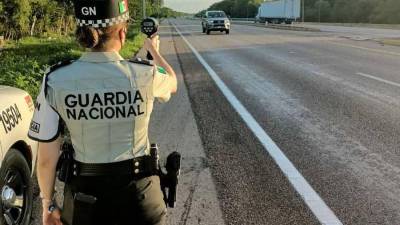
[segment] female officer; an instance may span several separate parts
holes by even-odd
[[[137,224],[142,225],[165,224],[166,208],[160,188],[160,182],[154,167],[154,158],[149,155],[148,125],[153,106],[154,98],[164,102],[169,100],[171,94],[177,91],[177,81],[174,71],[160,54],[157,46],[158,36],[145,41],[144,48],[150,52],[157,67],[141,60],[131,61],[124,60],[118,53],[123,46],[126,38],[128,13],[126,0],[76,0],[75,9],[78,25],[76,33],[77,41],[88,50],[75,62],[64,62],[52,67],[44,77],[40,95],[38,97],[29,133],[31,138],[39,141],[38,166],[37,170],[43,208],[43,225],[91,225],[130,225]],[[75,153],[71,180],[66,182],[62,212],[54,205],[53,196],[57,159],[58,161],[61,140],[60,136],[61,122],[68,128]]]

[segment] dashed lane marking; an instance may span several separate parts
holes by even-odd
[[[292,185],[302,198],[303,200],[322,225],[343,225],[333,212],[299,172],[291,162],[267,134],[254,118],[236,97],[220,78],[217,74],[197,51],[182,34],[175,24],[173,26],[184,41],[207,71],[210,76],[227,99],[261,143],[285,175]]]
[[[372,75],[360,72],[359,72],[355,74],[357,74],[357,75],[365,77],[371,79],[385,83],[391,85],[398,87],[400,87],[400,83],[398,83],[391,81],[386,80]]]

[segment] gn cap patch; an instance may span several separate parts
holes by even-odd
[[[74,0],[75,14],[78,26],[89,26],[97,28],[102,27],[106,27],[114,25],[128,21],[129,19],[128,0]]]

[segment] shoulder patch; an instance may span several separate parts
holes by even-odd
[[[152,62],[148,61],[150,60],[146,60],[139,58],[133,58],[135,59],[130,59],[129,62],[139,64],[151,66],[153,66]]]
[[[165,74],[166,76],[167,73],[165,69],[163,67],[157,66],[157,71],[162,74]]]

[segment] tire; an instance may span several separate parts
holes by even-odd
[[[22,154],[18,150],[14,149],[10,149],[6,155],[0,170],[0,224],[9,225],[11,220],[17,225],[29,225],[32,211],[33,203],[33,189],[32,185],[31,172],[28,163]],[[22,206],[20,207],[13,205],[11,206],[1,201],[3,201],[1,197],[5,189],[12,190],[17,197],[21,197],[22,201]]]
[[[210,30],[206,29],[207,36],[208,35],[210,35]]]
[[[230,34],[230,30],[228,29],[224,32],[228,35]]]

